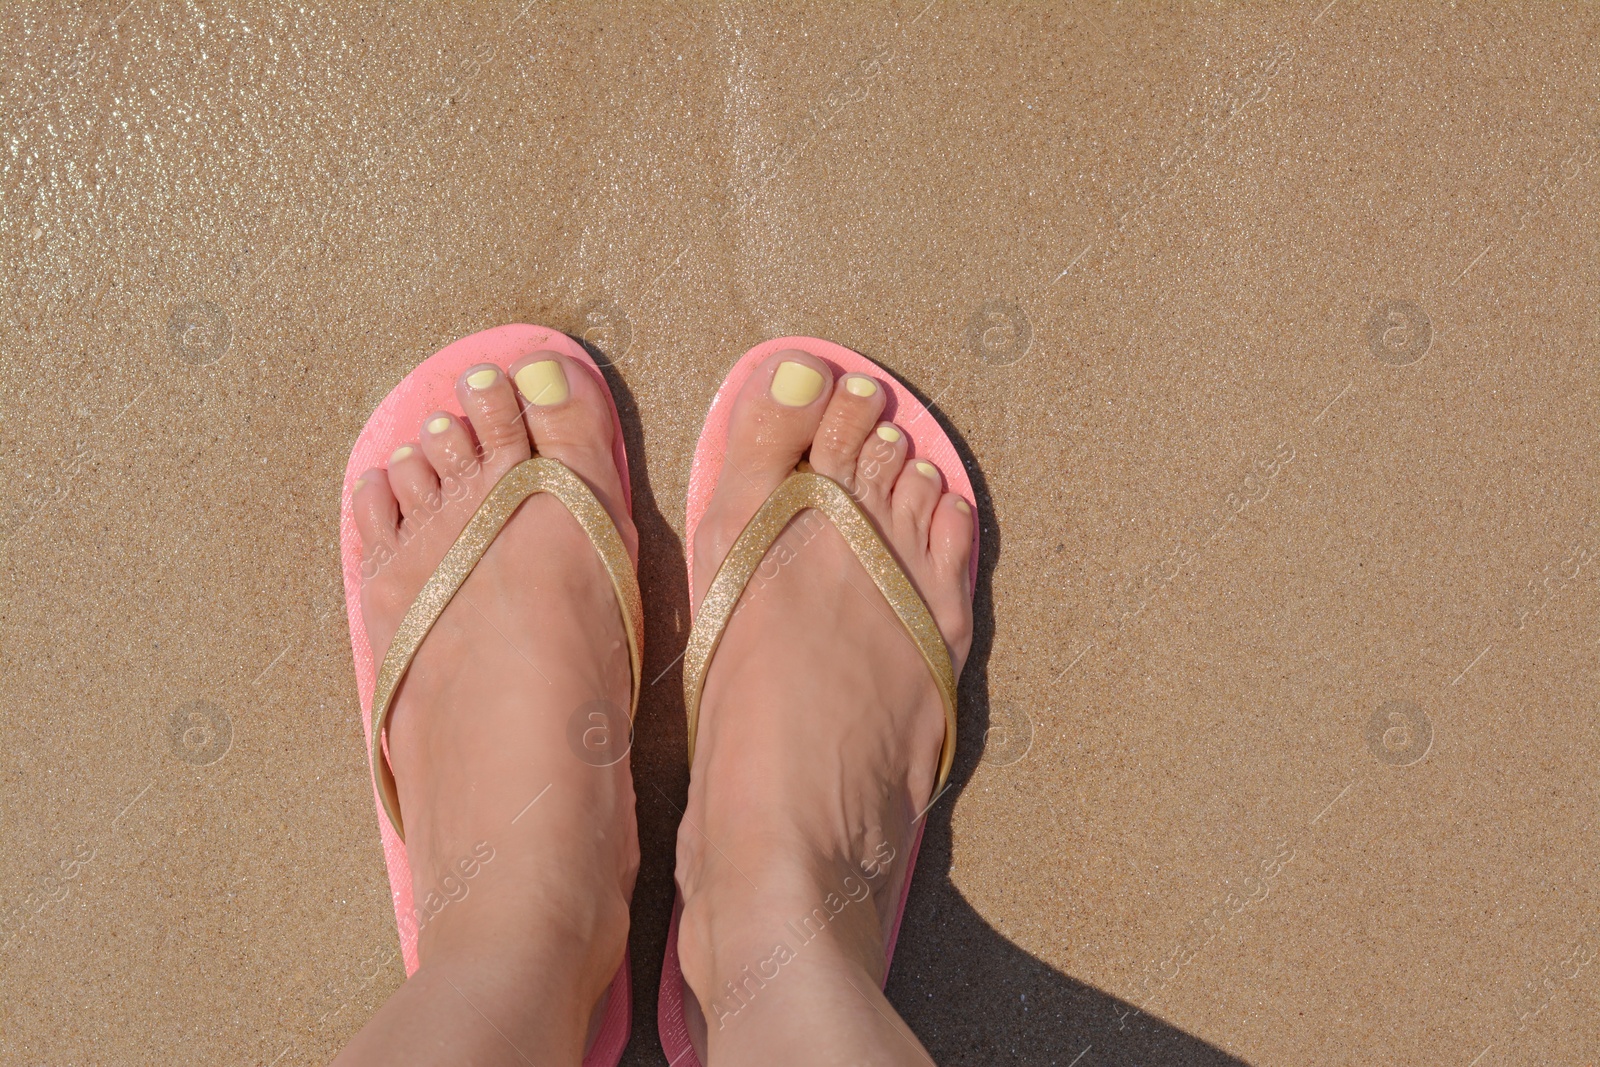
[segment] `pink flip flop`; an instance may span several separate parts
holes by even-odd
[[[631,509],[631,493],[626,452],[614,401],[598,368],[582,346],[560,332],[544,327],[514,324],[479,332],[454,342],[429,357],[392,390],[372,414],[357,439],[348,461],[342,490],[340,540],[348,619],[381,835],[400,937],[401,953],[408,977],[418,969],[417,924],[410,868],[403,840],[387,813],[378,781],[388,768],[373,765],[373,704],[380,666],[374,659],[361,610],[362,552],[353,514],[353,484],[364,471],[385,465],[394,448],[415,438],[425,417],[438,409],[462,415],[455,393],[455,382],[466,369],[480,363],[496,364],[506,373],[516,360],[538,351],[553,350],[589,367],[608,399],[615,429],[614,457],[621,479],[625,503]],[[600,1027],[583,1062],[586,1067],[616,1067],[631,1032],[631,998],[629,962],[626,956],[610,987]],[[490,496],[495,498],[519,470],[539,465],[529,461],[505,475]],[[379,745],[386,763],[386,744],[381,737]],[[478,518],[461,535],[466,540]],[[552,459],[541,462],[560,468]]]
[[[752,372],[766,357],[786,349],[801,349],[825,361],[836,375],[855,373],[870,376],[887,390],[883,419],[892,421],[910,438],[909,456],[932,463],[941,470],[947,490],[973,502],[974,494],[969,477],[951,440],[924,406],[902,383],[868,358],[834,343],[805,336],[772,339],[750,350],[737,362],[716,394],[696,448],[687,495],[686,544],[690,590],[694,589],[694,535],[722,472],[733,403]],[[677,948],[683,900],[676,900],[667,942],[658,1006],[658,1029],[671,1067],[702,1067],[691,1040],[688,1012],[700,1012],[684,982]],[[696,648],[696,630],[685,653],[686,702],[691,714],[689,738],[692,758],[698,691],[689,679],[698,662],[701,678],[714,646]],[[897,941],[925,822],[919,823],[896,916],[886,947],[886,973]],[[836,502],[810,502],[795,493],[791,506],[817,506],[825,509],[836,526],[851,521],[848,508]],[[953,675],[948,679],[946,752],[942,758],[941,783],[948,772],[948,762],[953,756]],[[978,562],[978,534],[975,522],[968,582],[975,592]],[[745,530],[749,536],[784,488],[779,488]],[[780,507],[766,524],[773,535],[788,521]],[[745,579],[733,577],[722,600],[736,599]],[[756,537],[748,552],[759,559],[766,546]],[[704,600],[711,601],[725,575],[719,574]],[[827,483],[840,495],[844,492],[818,474],[810,477]],[[742,548],[737,543],[728,555],[731,560]],[[883,589],[884,579],[872,574]],[[811,492],[827,487],[812,484]],[[873,565],[863,558],[871,573]]]

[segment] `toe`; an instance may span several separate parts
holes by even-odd
[[[352,495],[352,511],[360,538],[364,565],[381,555],[392,551],[397,541],[400,516],[398,504],[389,487],[386,474],[382,469],[373,468],[361,475],[354,484]]]
[[[895,483],[903,468],[908,445],[907,437],[898,427],[886,422],[878,425],[864,443],[859,454],[854,482],[857,499],[869,508],[882,514],[887,512]]]
[[[928,538],[928,549],[934,570],[933,585],[939,592],[930,598],[930,606],[955,660],[958,672],[970,648],[972,627],[969,565],[972,542],[974,515],[970,502],[955,493],[946,493],[939,499],[931,517]]]
[[[703,590],[745,523],[779,484],[792,472],[811,445],[830,398],[831,372],[824,362],[810,353],[792,349],[772,354],[756,368],[744,384],[731,412],[722,470],[713,498],[697,532],[697,555],[706,563],[695,566],[697,583]]]
[[[476,446],[471,433],[463,421],[447,412],[437,411],[424,422],[421,443],[422,451],[439,476],[441,491],[453,500],[461,485],[476,473],[479,463]]]
[[[885,403],[885,393],[881,384],[868,375],[850,374],[841,378],[835,387],[811,447],[810,462],[814,470],[835,480],[852,493],[856,492],[855,479],[861,449],[876,425]]]
[[[786,350],[769,357],[750,375],[735,402],[730,417],[723,476],[719,479],[718,494],[748,497],[758,504],[793,471],[810,446],[827,404],[831,374],[823,360],[799,350]]]
[[[399,446],[390,456],[388,466],[388,483],[399,506],[402,516],[409,522],[413,522],[423,513],[437,508],[439,489],[437,474],[415,442]]]
[[[560,461],[586,481],[621,527],[627,516],[613,450],[615,427],[602,384],[589,369],[561,353],[546,351],[532,354],[512,365],[511,377],[526,406],[523,414],[537,453]]]
[[[786,350],[769,357],[747,379],[731,411],[723,474],[717,489],[749,495],[758,504],[793,471],[810,447],[828,403],[832,374],[822,359],[798,350]]]
[[[933,511],[941,495],[942,475],[935,465],[925,460],[913,460],[905,465],[895,484],[892,500],[893,521],[898,535],[919,548],[927,544],[926,538]]]
[[[939,500],[933,512],[929,532],[929,554],[939,575],[959,575],[962,589],[967,586],[974,519],[971,503],[956,493],[946,493]]]
[[[478,442],[483,463],[491,473],[498,474],[531,456],[530,440],[520,413],[520,407],[509,379],[501,369],[491,364],[479,364],[463,374],[457,385],[457,395]]]

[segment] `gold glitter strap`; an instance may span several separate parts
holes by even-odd
[[[948,649],[929,610],[869,518],[839,483],[801,467],[772,493],[742,531],[722,563],[698,609],[684,655],[684,682],[689,760],[693,761],[703,684],[713,656],[745,588],[778,537],[798,512],[814,507],[830,519],[895,612],[930,669],[944,705],[946,728],[935,792],[943,788],[953,763],[956,738],[956,681]]]
[[[643,628],[642,602],[634,568],[620,535],[607,511],[584,481],[558,460],[535,456],[509,469],[488,494],[410,607],[390,645],[377,676],[372,702],[372,765],[378,792],[397,834],[405,840],[396,781],[382,749],[386,720],[396,691],[424,639],[510,517],[526,499],[544,491],[562,501],[586,532],[611,578],[628,643],[631,674],[630,722],[636,711],[641,687]]]

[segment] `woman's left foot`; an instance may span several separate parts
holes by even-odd
[[[684,901],[678,946],[683,972],[707,1018],[711,1050],[736,1061],[765,1047],[764,1064],[830,1062],[831,1050],[880,1050],[869,1062],[894,1062],[916,1048],[905,1033],[880,1033],[894,1011],[881,1001],[885,941],[899,902],[919,815],[931,799],[946,731],[943,704],[926,661],[847,543],[827,519],[808,510],[792,521],[744,592],[737,615],[729,622],[705,681],[687,810],[678,840],[677,875]],[[864,374],[835,379],[826,363],[808,352],[776,353],[754,370],[732,407],[723,472],[696,534],[696,602],[746,523],[803,458],[854,496],[921,595],[941,631],[958,676],[971,643],[969,565],[974,517],[969,502],[945,490],[939,469],[911,455],[905,430],[883,420],[885,386]]]

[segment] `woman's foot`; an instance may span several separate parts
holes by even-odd
[[[611,750],[624,754],[631,680],[626,636],[609,577],[582,528],[557,499],[544,493],[528,499],[499,534],[423,642],[393,703],[388,730],[390,760],[396,777],[416,900],[420,967],[345,1050],[340,1062],[404,1062],[578,1063],[596,1010],[624,955],[638,851],[628,759],[595,759],[569,740],[597,722],[623,733]],[[456,393],[467,419],[438,411],[422,422],[414,440],[357,481],[353,501],[364,561],[362,609],[375,658],[380,662],[404,615],[481,501],[504,473],[536,450],[571,467],[603,502],[635,559],[638,545],[613,457],[613,420],[602,387],[587,368],[563,355],[541,351],[503,369],[481,364],[462,375]]]
[[[943,706],[929,669],[885,599],[829,521],[809,510],[795,519],[752,579],[718,649],[705,683],[686,815],[678,839],[677,877],[685,901],[678,947],[683,971],[705,1017],[710,1062],[861,1062],[926,1062],[926,1055],[881,995],[885,944],[898,904],[918,818],[930,802],[945,730]],[[875,522],[938,622],[959,676],[971,643],[969,564],[973,516],[968,502],[944,491],[937,467],[906,457],[908,435],[882,420],[884,385],[855,373],[836,382],[824,361],[802,351],[772,355],[751,375],[734,404],[723,471],[695,538],[695,602],[749,518],[808,452],[812,468],[842,484]]]

